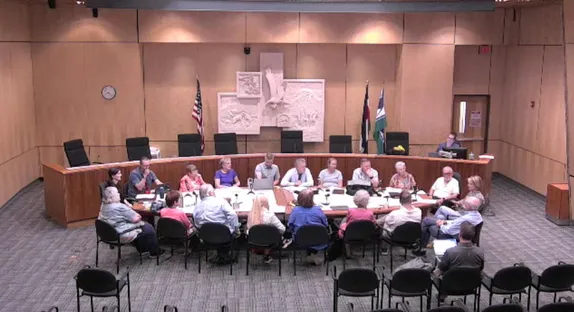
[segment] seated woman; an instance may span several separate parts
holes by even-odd
[[[104,191],[103,204],[100,212],[99,219],[113,226],[118,233],[122,233],[119,240],[123,243],[132,243],[140,253],[149,252],[151,257],[156,257],[158,252],[162,255],[165,251],[158,248],[156,232],[152,226],[145,222],[141,221],[141,216],[130,207],[120,202],[120,195],[115,187],[107,187]]]
[[[101,189],[102,193],[101,196],[103,200],[103,198],[105,189],[108,187],[115,187],[120,195],[120,202],[124,202],[125,198],[125,194],[124,194],[122,185],[120,185],[121,177],[122,179],[122,174],[119,168],[112,168],[108,169],[108,180],[101,185]]]
[[[481,192],[482,180],[480,176],[475,176],[468,177],[467,182],[467,187],[469,191],[466,196],[462,199],[457,201],[451,201],[454,203],[456,210],[446,206],[442,206],[437,210],[435,214],[435,218],[442,220],[455,219],[461,216],[464,211],[462,204],[466,198],[475,197],[480,201],[479,213],[482,206],[485,202],[485,198]]]
[[[343,185],[343,177],[341,172],[337,168],[337,160],[334,158],[329,158],[327,162],[327,168],[322,170],[319,174],[318,178],[319,180],[319,186],[326,188],[333,187],[337,187],[341,188]]]
[[[200,186],[205,183],[201,176],[198,172],[197,166],[191,164],[186,167],[186,174],[180,179],[180,183],[179,192],[191,192],[199,190]]]
[[[231,166],[231,158],[225,157],[219,161],[220,170],[215,173],[215,188],[238,186],[240,185],[240,182],[238,176]]]
[[[412,174],[408,173],[406,170],[406,163],[400,161],[395,164],[396,173],[392,177],[390,181],[389,186],[393,188],[398,188],[402,189],[411,190],[415,187],[416,183],[414,178]]]
[[[339,229],[339,237],[343,238],[345,230],[349,224],[355,221],[364,220],[375,222],[375,217],[372,211],[367,209],[368,204],[370,199],[370,196],[368,192],[364,190],[359,190],[354,194],[353,200],[357,208],[349,208],[347,215],[341,222]]]
[[[269,204],[268,200],[265,196],[261,195],[257,195],[254,199],[252,209],[249,213],[247,221],[247,234],[250,228],[256,225],[263,224],[267,224],[276,227],[282,235],[285,231],[285,227],[273,212],[269,211]],[[264,249],[263,253],[265,256],[264,261],[269,264],[272,260],[269,255],[271,251],[270,249]]]
[[[168,218],[173,219],[180,222],[185,226],[187,230],[187,234],[190,235],[194,230],[190,221],[184,211],[177,209],[180,204],[180,192],[173,190],[167,193],[165,200],[166,200],[166,208],[160,210],[160,218]]]
[[[293,208],[288,223],[288,228],[295,237],[299,228],[305,225],[320,225],[326,227],[328,227],[327,219],[321,208],[315,205],[313,199],[313,190],[309,189],[305,189],[300,192],[297,199],[297,206]],[[328,245],[311,246],[307,251],[308,261],[317,265],[323,264],[323,259],[317,255],[319,250],[327,249]]]

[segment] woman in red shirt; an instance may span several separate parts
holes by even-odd
[[[166,195],[166,204],[167,208],[161,209],[160,212],[160,218],[170,218],[178,221],[182,223],[187,229],[188,235],[193,232],[193,227],[190,221],[184,211],[176,208],[179,206],[180,198],[180,192],[173,190]]]
[[[351,208],[349,209],[346,217],[342,221],[339,227],[339,237],[343,238],[346,227],[351,223],[355,221],[363,220],[367,220],[375,222],[375,218],[372,210],[368,210],[367,206],[369,202],[370,196],[368,192],[364,190],[359,190],[354,194],[353,200],[357,208]]]
[[[186,167],[186,174],[180,179],[180,183],[179,192],[191,192],[199,190],[200,186],[205,183],[201,176],[198,172],[197,166],[191,164]]]

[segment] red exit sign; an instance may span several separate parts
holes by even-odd
[[[479,51],[477,52],[481,55],[487,55],[491,53],[492,51],[492,47],[489,45],[483,45],[479,46]]]

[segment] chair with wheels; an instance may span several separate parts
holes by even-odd
[[[93,297],[107,298],[108,297],[116,297],[117,306],[121,308],[120,295],[121,291],[127,286],[128,311],[131,311],[130,281],[129,274],[129,268],[118,278],[110,272],[104,270],[92,268],[86,266],[76,274],[74,278],[76,282],[77,311],[80,312],[80,297],[85,296],[89,296],[90,298],[91,311],[94,312]]]
[[[102,243],[108,244],[112,248],[117,248],[117,260],[116,265],[117,269],[116,271],[119,275],[119,268],[121,257],[121,246],[131,245],[131,243],[121,243],[120,236],[124,233],[118,233],[114,227],[102,220],[96,219],[95,224],[97,237],[96,252],[96,267],[98,266],[99,258],[99,244]],[[140,260],[140,266],[142,263],[142,253],[138,252]],[[127,230],[131,232],[131,229]]]
[[[246,259],[246,275],[249,275],[250,255],[252,248],[263,249],[278,250],[278,260],[279,276],[281,276],[281,261],[282,237],[280,232],[275,226],[267,224],[259,224],[250,228],[247,238]]]
[[[299,228],[295,234],[293,242],[291,245],[293,252],[293,272],[296,276],[296,254],[297,250],[306,250],[314,246],[326,246],[323,251],[324,253],[324,263],[326,263],[326,275],[328,275],[329,262],[327,260],[327,253],[330,237],[327,228],[321,225],[304,225]]]
[[[495,273],[493,277],[483,274],[482,279],[482,284],[489,292],[489,305],[492,305],[492,299],[493,295],[509,295],[512,300],[512,295],[519,295],[519,301],[521,301],[521,294],[527,294],[527,311],[530,307],[530,285],[532,273],[530,269],[521,263],[517,263],[510,267],[504,268]]]
[[[412,249],[416,249],[420,243],[421,233],[422,235],[421,224],[418,222],[407,222],[397,227],[392,233],[385,232],[382,239],[385,243],[389,245],[390,267],[391,273],[393,269],[393,248],[395,246],[404,248],[404,258],[407,259],[407,250]]]
[[[166,244],[170,246],[171,256],[173,256],[174,252],[174,246],[179,245],[184,245],[184,266],[187,271],[187,263],[190,256],[189,245],[192,235],[188,235],[188,231],[184,224],[174,219],[166,218],[160,218],[157,223],[156,229],[158,244]],[[156,264],[159,265],[160,254],[157,252],[156,260]]]
[[[230,230],[226,225],[218,223],[205,223],[199,228],[198,235],[200,242],[200,249],[205,250],[206,261],[209,250],[216,250],[220,249],[229,250],[230,256],[230,276],[233,272],[234,254],[234,237]],[[198,273],[201,273],[201,252],[198,252]]]
[[[380,289],[382,277],[373,270],[364,268],[354,268],[343,270],[337,277],[337,270],[335,265],[333,268],[333,279],[334,283],[333,296],[333,311],[338,312],[338,299],[340,296],[355,297],[371,297],[371,309],[377,308],[379,307]]]

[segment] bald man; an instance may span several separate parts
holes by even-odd
[[[438,197],[439,199],[437,203],[440,206],[445,201],[456,199],[460,193],[459,182],[453,178],[454,173],[452,167],[447,166],[442,169],[442,177],[437,178],[437,179],[432,186],[429,192],[429,196]]]
[[[456,238],[459,234],[462,223],[466,221],[475,226],[483,222],[482,216],[478,211],[478,209],[481,204],[480,200],[475,197],[467,197],[462,202],[462,206],[464,210],[460,216],[454,220],[448,221],[434,217],[425,217],[422,222],[421,249],[413,252],[416,256],[422,256],[426,254],[426,251],[422,250],[429,242],[431,236],[437,239],[449,239]]]

